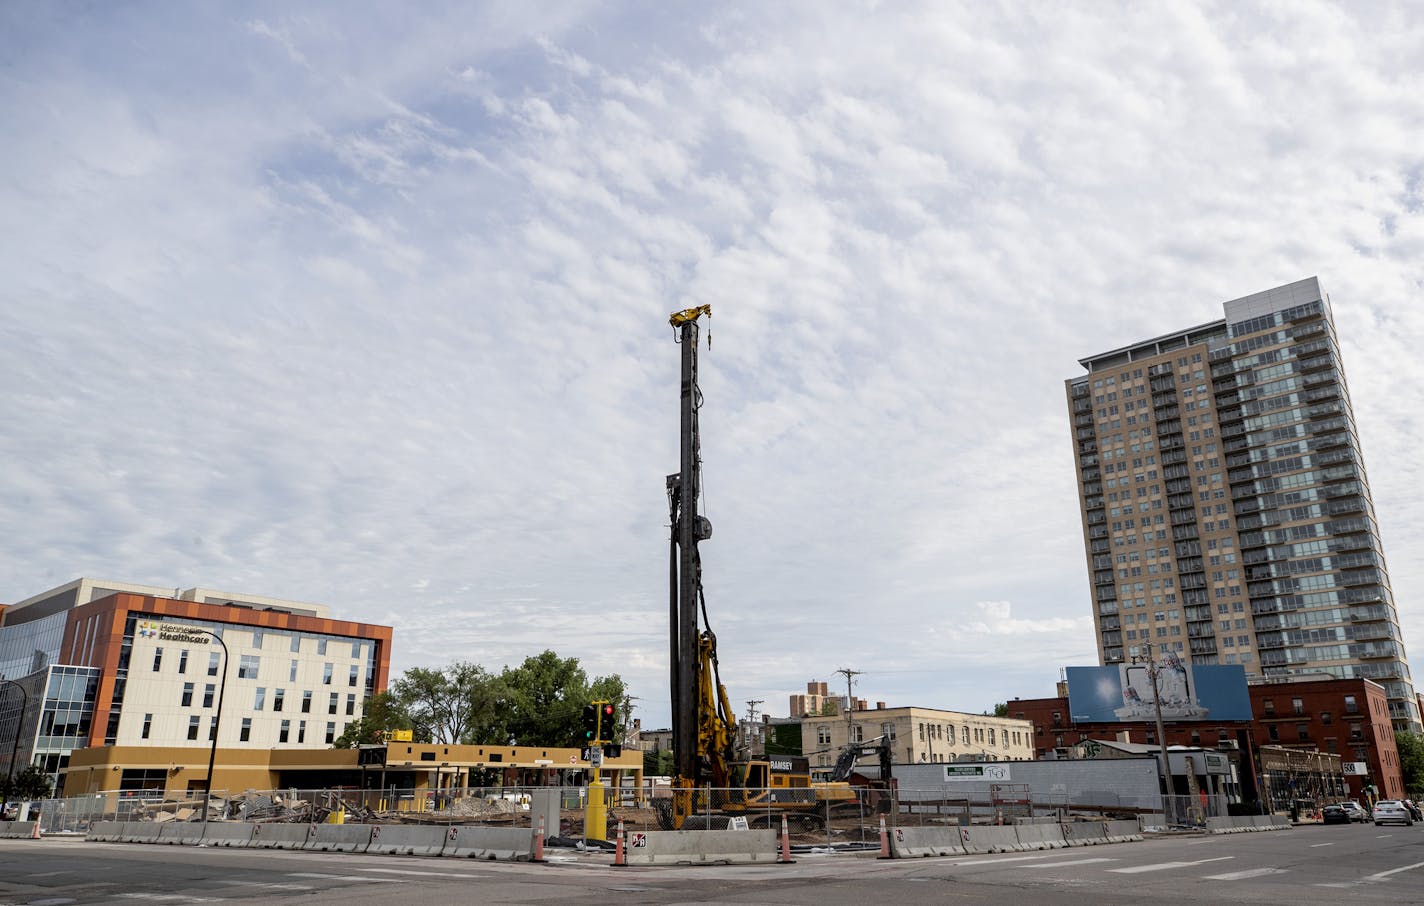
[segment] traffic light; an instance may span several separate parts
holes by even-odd
[[[615,741],[616,732],[616,709],[613,703],[603,702],[600,707],[599,740],[605,742]]]
[[[581,721],[581,728],[579,738],[583,745],[591,745],[598,739],[598,732],[599,710],[595,704],[588,704],[583,709]]]

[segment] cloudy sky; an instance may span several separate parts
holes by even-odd
[[[978,711],[1010,697],[1050,695],[1061,666],[1096,662],[1063,384],[1083,356],[1222,316],[1222,301],[1316,274],[1331,296],[1396,596],[1417,666],[1424,655],[1424,492],[1417,465],[1424,442],[1424,209],[1424,10],[1417,4],[579,3],[288,4],[11,3],[0,6],[0,514],[0,600],[16,601],[81,575],[326,602],[337,615],[396,626],[395,668],[470,659],[495,669],[547,648],[630,681],[644,725],[667,726],[667,474],[677,469],[678,357],[668,313],[711,303],[712,350],[702,350],[705,507],[716,533],[703,547],[709,609],[733,703],[784,716],[788,695],[850,667],[861,698]]]

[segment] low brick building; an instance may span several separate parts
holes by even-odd
[[[1164,721],[1166,745],[1199,746],[1238,753],[1241,795],[1246,800],[1263,797],[1258,749],[1263,745],[1341,755],[1350,797],[1363,799],[1371,786],[1377,798],[1404,798],[1405,792],[1385,692],[1382,686],[1367,679],[1337,679],[1324,674],[1318,678],[1291,677],[1288,681],[1251,680],[1248,687],[1253,715],[1252,721]],[[1035,756],[1042,758],[1088,740],[1116,740],[1153,744],[1157,742],[1154,722],[1074,723],[1064,683],[1059,697],[1008,701],[1008,716],[1032,721]]]

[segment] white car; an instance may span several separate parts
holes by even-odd
[[[1414,822],[1410,812],[1403,802],[1396,800],[1380,800],[1372,809],[1372,819],[1377,827],[1386,823],[1398,823],[1408,826],[1412,826]]]

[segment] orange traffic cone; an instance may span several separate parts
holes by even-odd
[[[616,840],[615,859],[614,866],[626,866],[625,842],[626,838],[624,823],[620,820],[618,823],[616,833]]]
[[[890,851],[888,832],[887,831],[885,818],[882,814],[880,818],[879,838],[880,842],[880,859],[889,859],[893,857]]]
[[[789,846],[789,832],[787,818],[784,813],[781,817],[781,842],[780,857],[777,863],[784,864],[791,864],[795,861],[791,857]]]
[[[42,836],[40,828],[40,821],[37,817],[32,826],[31,839],[41,839]]]
[[[532,861],[537,862],[544,862],[544,847],[545,827],[544,818],[540,817],[533,843],[533,848]]]

